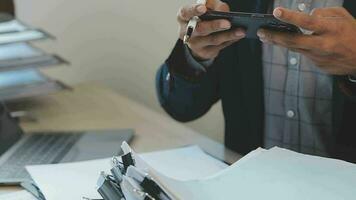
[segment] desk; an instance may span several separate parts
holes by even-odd
[[[15,109],[25,110],[36,116],[39,120],[36,122],[22,122],[21,125],[26,132],[50,130],[60,131],[77,130],[89,130],[112,129],[121,128],[119,129],[134,128],[136,133],[131,145],[137,152],[146,152],[179,147],[186,145],[197,144],[210,154],[229,163],[237,161],[241,156],[227,149],[223,145],[208,138],[177,122],[169,117],[154,111],[138,103],[96,83],[86,83],[75,86],[73,91],[63,91],[59,93],[26,101],[16,105]],[[2,192],[17,189],[13,187],[0,187],[0,193]]]

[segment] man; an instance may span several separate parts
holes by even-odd
[[[1,0],[0,3],[0,12],[4,12],[9,14],[14,15],[14,10],[15,12],[13,1],[11,0]]]
[[[180,38],[169,57],[157,72],[157,90],[162,107],[176,120],[185,122],[197,119],[206,113],[217,101],[221,100],[225,119],[225,142],[228,147],[240,153],[245,154],[260,146],[268,148],[278,146],[309,154],[338,158],[356,163],[356,81],[353,75],[356,75],[356,22],[353,17],[356,13],[356,2],[352,0],[230,0],[223,2],[216,0],[208,0],[207,5],[187,5],[178,11],[178,21],[180,25]],[[244,29],[232,29],[229,21],[221,20],[200,22],[188,45],[183,45],[182,40],[188,20],[193,16],[203,15],[207,10],[273,13],[276,18],[302,28],[306,34],[298,34],[282,33],[265,30],[258,30],[259,40],[245,38]]]

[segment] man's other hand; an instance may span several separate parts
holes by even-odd
[[[285,22],[293,24],[310,33],[308,34],[294,34],[270,31],[268,30],[259,30],[258,34],[262,42],[270,43],[288,48],[294,51],[299,52],[312,60],[320,68],[330,74],[337,75],[352,75],[356,74],[356,22],[353,16],[346,10],[340,7],[335,7],[331,8],[322,8],[314,9],[310,15],[304,13],[292,11],[284,8],[276,8],[273,13],[275,17]]]

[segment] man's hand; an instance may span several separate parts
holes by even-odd
[[[245,37],[245,32],[241,29],[231,29],[231,23],[227,20],[215,20],[211,21],[203,21],[199,22],[192,36],[189,41],[188,45],[191,50],[194,57],[201,60],[205,60],[212,59],[218,56],[218,55],[221,50]],[[183,7],[179,10],[178,15],[178,21],[180,25],[180,31],[179,29],[180,39],[184,37],[189,20],[194,16],[200,16],[205,13],[208,9],[220,11],[229,11],[229,6],[225,3],[218,0],[208,0],[206,5],[199,4],[189,5]]]
[[[258,34],[262,42],[270,43],[288,48],[294,51],[299,52],[309,58],[319,67],[328,73],[335,75],[352,75],[356,74],[356,21],[344,8],[338,7],[332,8],[322,8],[316,9],[309,15],[302,13],[293,11],[283,8],[276,8],[273,13],[275,17],[285,22],[293,24],[305,30],[313,32],[311,34],[307,35],[276,32],[265,30],[259,30]]]

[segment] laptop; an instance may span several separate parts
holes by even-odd
[[[22,182],[31,180],[30,176],[25,169],[27,165],[50,164],[106,158],[120,153],[120,146],[123,141],[129,142],[133,138],[134,130],[108,130],[94,131],[72,132],[41,132],[25,134],[15,119],[11,117],[4,104],[0,103],[0,185],[18,185]]]

